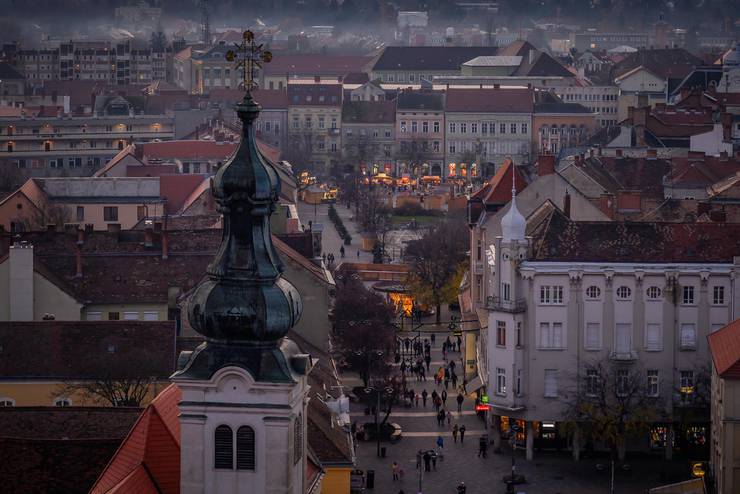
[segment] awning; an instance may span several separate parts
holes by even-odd
[[[480,389],[483,385],[482,378],[481,380],[480,376],[475,376],[472,380],[467,383],[466,388],[467,393],[469,394]]]

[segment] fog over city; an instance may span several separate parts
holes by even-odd
[[[740,494],[740,0],[0,0],[0,493],[133,494]]]

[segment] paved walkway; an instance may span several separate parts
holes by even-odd
[[[456,413],[456,393],[449,389],[448,406],[453,412],[452,424],[466,425],[465,443],[454,443],[450,426],[439,427],[435,417],[434,409],[429,400],[426,407],[413,408],[395,407],[389,419],[403,428],[402,438],[397,444],[382,443],[387,449],[387,458],[377,458],[375,442],[358,442],[357,447],[357,467],[362,470],[375,469],[375,489],[366,491],[381,494],[397,494],[401,489],[406,494],[418,494],[419,480],[416,464],[416,451],[435,448],[438,434],[444,438],[443,459],[437,462],[436,471],[422,472],[422,494],[455,494],[458,483],[464,481],[467,487],[467,494],[493,494],[507,492],[501,478],[511,472],[511,454],[507,443],[501,453],[493,453],[490,448],[488,458],[477,457],[479,435],[486,433],[485,424],[473,410],[474,402],[471,396],[466,397],[462,413]],[[526,475],[527,483],[517,486],[517,493],[538,494],[609,494],[609,474],[597,472],[596,463],[603,460],[585,460],[575,463],[567,453],[535,452],[534,461],[525,461],[523,451],[516,451],[517,472]],[[629,477],[616,476],[615,494],[645,493],[646,489],[661,484],[659,477],[662,461],[650,458],[635,460],[631,463],[634,472]],[[351,419],[359,423],[372,422],[375,417],[364,415],[362,404],[351,405]],[[411,378],[408,385],[418,391],[425,389],[430,393],[434,388],[440,393],[443,386],[436,386],[432,378],[420,383]],[[391,465],[395,460],[405,472],[403,480],[394,482],[392,478]],[[441,338],[438,332],[436,348],[432,350],[433,362],[441,362]],[[356,376],[343,375],[342,380],[349,387],[361,385]],[[459,352],[448,353],[451,358],[459,359]],[[427,331],[422,337],[429,336]]]
[[[340,251],[343,241],[339,236],[334,225],[328,217],[328,204],[313,205],[298,201],[297,207],[301,223],[307,228],[310,221],[322,224],[323,228],[322,239],[323,252],[327,254],[333,253],[337,264],[341,262]],[[350,219],[354,214],[354,209],[350,210],[344,205],[336,203],[335,208],[352,238],[351,245],[345,246],[345,260],[352,262],[372,263],[372,253],[361,251],[362,240],[355,223]],[[360,256],[356,256],[359,250]]]

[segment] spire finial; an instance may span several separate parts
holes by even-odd
[[[262,63],[269,63],[272,59],[272,52],[263,49],[263,44],[257,44],[255,41],[255,34],[250,30],[243,31],[243,42],[234,45],[235,50],[228,50],[225,57],[230,63],[236,61],[235,68],[242,71],[242,81],[240,85],[248,94],[259,86],[256,81],[257,74],[256,72],[257,68],[262,68]]]

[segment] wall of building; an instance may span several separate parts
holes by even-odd
[[[740,379],[721,379],[713,368],[712,386],[712,467],[717,494],[733,494],[740,489]]]
[[[142,320],[163,321],[168,320],[168,305],[165,303],[152,303],[148,304],[138,303],[128,303],[124,304],[90,304],[85,307],[82,312],[82,316],[83,320],[111,320],[111,313],[118,313],[120,321],[130,318],[132,320]]]
[[[82,305],[73,298],[35,271],[33,277],[33,290],[32,311],[34,320],[42,320],[45,314],[53,314],[57,320],[80,320]],[[9,261],[7,257],[0,265],[0,320],[5,321],[10,320],[10,292],[12,288],[10,282]]]
[[[70,399],[71,406],[111,406],[108,402],[104,400],[86,396],[80,392],[69,394],[64,392],[65,382],[61,380],[46,381],[32,380],[19,380],[7,381],[0,379],[0,399],[9,398],[15,402],[15,406],[54,406],[55,399],[62,398]],[[156,395],[168,385],[170,381],[166,380],[150,384],[150,388],[141,406],[146,406]]]

